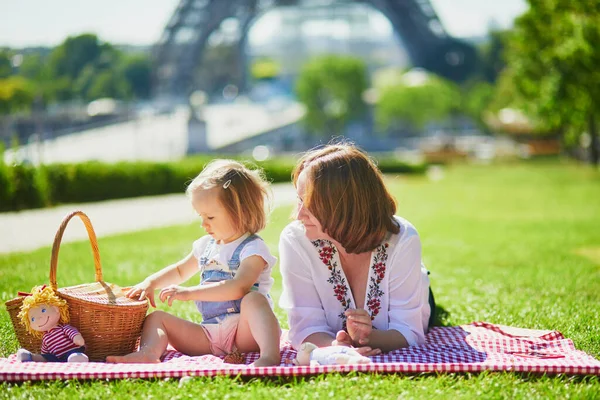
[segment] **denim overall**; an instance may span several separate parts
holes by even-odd
[[[230,260],[228,261],[229,271],[217,270],[204,270],[208,262],[208,257],[217,242],[213,239],[210,240],[200,260],[200,264],[202,268],[201,284],[224,281],[233,279],[240,264],[240,255],[243,248],[249,243],[261,237],[254,234],[246,238],[235,250]],[[195,301],[197,308],[202,315],[204,324],[209,323],[218,323],[228,314],[240,312],[241,304],[242,299],[219,302],[201,301]],[[255,283],[252,290],[258,290],[258,283]]]

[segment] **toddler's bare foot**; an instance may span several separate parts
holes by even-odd
[[[145,352],[138,351],[136,352],[130,353],[124,356],[106,356],[106,363],[161,363],[160,358],[149,354]]]
[[[277,356],[260,356],[258,360],[248,366],[255,367],[275,366],[279,366],[281,362],[280,354],[275,355]]]

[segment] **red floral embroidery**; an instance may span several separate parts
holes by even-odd
[[[381,308],[381,303],[380,298],[384,293],[379,286],[385,276],[387,257],[388,259],[387,250],[390,244],[386,243],[377,247],[373,259],[371,268],[373,272],[370,278],[369,287],[367,293],[367,308],[371,315],[371,320],[374,320],[379,313]]]
[[[331,265],[331,260],[335,251],[333,247],[329,246],[324,246],[326,247],[322,247],[319,251],[319,255],[324,264],[328,265],[328,266],[330,270],[334,267]]]
[[[350,298],[348,294],[349,290],[345,280],[339,268],[338,263],[334,258],[334,255],[338,252],[332,242],[325,240],[316,240],[312,242],[317,249],[321,260],[327,267],[331,271],[328,283],[332,284],[334,293],[333,294],[343,307],[342,312],[337,316],[343,320],[343,329],[346,330],[346,317],[344,313],[350,306]]]
[[[339,267],[337,260],[333,259],[337,251],[332,242],[325,240],[316,240],[312,242],[317,249],[321,260],[331,272],[328,281],[333,287],[333,294],[343,307],[342,312],[337,316],[343,320],[343,329],[346,330],[346,319],[345,312],[350,306],[349,289]],[[374,254],[371,267],[373,271],[371,275],[367,295],[367,307],[373,321],[381,309],[381,297],[384,293],[380,287],[380,283],[384,279],[386,270],[386,263],[388,258],[387,249],[390,244],[386,243],[377,247]]]
[[[376,316],[377,316],[379,312],[381,307],[381,303],[379,299],[371,299],[367,301],[367,306],[370,311],[372,315],[372,320]]]

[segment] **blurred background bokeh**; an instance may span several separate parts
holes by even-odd
[[[226,155],[263,163],[288,157],[336,137],[344,137],[398,168],[423,170],[427,164],[472,161],[489,163],[498,160],[562,155],[584,162],[598,163],[597,117],[600,106],[600,13],[597,2],[516,0],[497,2],[470,0],[111,0],[99,2],[22,0],[2,3],[0,11],[0,141],[3,151],[0,173],[0,210],[14,210],[70,202],[181,191],[183,181],[211,157]],[[90,197],[77,193],[90,191],[81,181],[96,180],[121,193],[102,192]],[[291,160],[282,167],[272,165],[269,175],[285,181]],[[162,173],[163,183],[151,189],[138,183]]]

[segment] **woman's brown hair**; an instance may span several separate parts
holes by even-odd
[[[187,187],[186,193],[191,200],[196,190],[206,190],[219,187],[219,200],[227,210],[237,231],[255,233],[265,228],[267,221],[267,213],[270,207],[270,192],[268,183],[259,169],[250,169],[237,161],[224,159],[218,159],[210,162],[196,178]]]
[[[388,231],[394,233],[399,233],[399,227],[393,218],[396,211],[396,202],[385,186],[381,172],[369,157],[353,145],[345,144],[331,144],[319,149],[309,151],[299,161],[292,173],[292,179],[295,186],[301,172],[306,170],[307,176],[303,204],[319,221],[324,232],[342,245],[347,252],[356,254],[372,250],[382,243]]]

